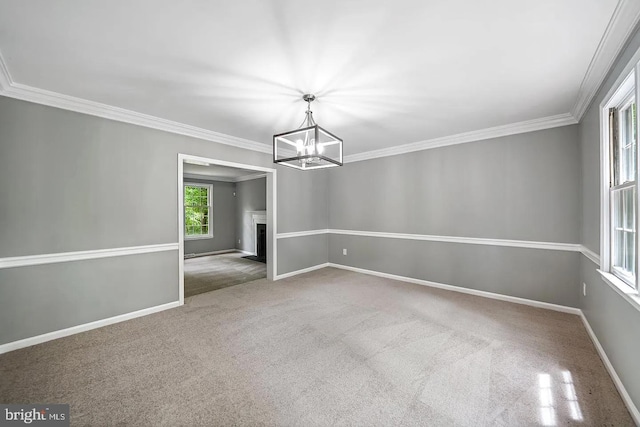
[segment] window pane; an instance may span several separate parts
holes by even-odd
[[[635,186],[612,191],[612,255],[611,259],[613,270],[616,273],[628,282],[635,283],[636,267],[636,247],[635,243],[636,227],[636,194]]]
[[[636,107],[634,102],[620,112],[619,141],[619,152],[620,160],[618,164],[620,168],[618,183],[622,183],[636,180],[636,163],[635,159],[636,147]]]
[[[624,211],[623,215],[624,221],[624,226],[625,230],[635,231],[635,191],[632,191],[632,189],[623,190],[623,209]]]
[[[209,216],[210,212],[209,203],[210,189],[208,186],[184,185],[184,217],[185,235],[189,236],[208,235],[209,231]]]

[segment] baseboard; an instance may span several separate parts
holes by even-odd
[[[327,266],[370,275],[402,281],[432,287],[451,291],[473,295],[492,299],[499,300],[561,312],[579,315],[581,311],[580,309],[566,306],[543,302],[517,297],[510,296],[484,291],[477,290],[435,282],[386,273],[333,263],[329,263]]]
[[[598,339],[591,327],[583,312],[581,310],[580,316],[585,327],[597,351],[625,404],[636,424],[636,425],[640,426],[640,412],[633,402],[625,388],[620,378],[617,374],[615,370]]]
[[[324,263],[322,264],[321,264],[306,268],[282,274],[275,277],[274,280],[278,280],[298,275],[306,273],[320,269],[330,266],[330,264],[328,263]]]
[[[237,250],[234,251],[242,253],[246,255],[255,256],[257,256],[258,255],[254,252],[247,251],[235,249]]]
[[[234,249],[226,249],[224,250],[214,251],[202,253],[186,254],[185,255],[185,259],[195,258],[205,256],[215,255],[222,254],[240,252],[244,252]]]
[[[0,345],[0,354],[6,353],[12,351],[42,343],[109,325],[144,316],[169,309],[177,307],[181,305],[178,301],[168,303],[136,311],[71,327],[64,329]]]

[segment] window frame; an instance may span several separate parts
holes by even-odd
[[[193,240],[210,239],[214,237],[213,232],[212,216],[213,208],[212,204],[213,184],[190,182],[184,182],[183,185],[183,204],[182,208],[184,221],[183,222],[183,226],[184,240]],[[209,223],[208,224],[208,234],[189,235],[187,232],[186,209],[187,208],[186,201],[186,187],[196,187],[207,188],[207,203]]]
[[[636,173],[635,180],[618,184],[614,183],[612,160],[612,143],[611,138],[609,112],[612,107],[621,110],[635,98],[637,112],[640,89],[638,82],[639,71],[636,65],[622,80],[615,85],[600,106],[601,154],[601,207],[600,272],[607,283],[613,286],[620,293],[629,296],[638,297],[638,292],[640,251],[639,240],[640,231],[639,227],[640,207],[638,174],[640,170],[640,157],[638,148],[640,141],[636,140],[636,151],[635,155]],[[613,266],[614,246],[612,228],[613,230],[613,192],[633,186],[635,197],[635,264],[636,272],[633,280]],[[640,120],[636,120],[636,139],[638,139],[640,127]]]

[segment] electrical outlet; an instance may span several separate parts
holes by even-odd
[[[343,250],[343,255],[347,256],[345,255],[347,255],[347,250],[345,247]]]
[[[586,296],[587,294],[586,283],[583,282],[583,296]]]
[[[241,239],[238,239],[238,244],[241,244]]]

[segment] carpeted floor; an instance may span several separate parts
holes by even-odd
[[[575,316],[328,268],[273,283],[261,280],[190,297],[182,307],[35,346],[0,356],[0,402],[70,403],[72,425],[198,426],[259,425],[310,426],[316,425],[393,426],[432,426],[632,425],[632,421],[577,315]]]
[[[266,264],[244,258],[242,253],[238,252],[236,253],[231,253],[185,259],[184,268],[184,287],[185,297],[187,297],[239,284],[264,278],[266,277]]]

